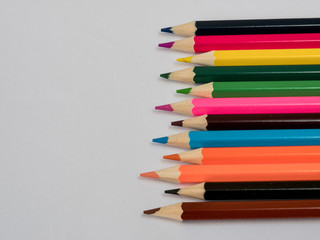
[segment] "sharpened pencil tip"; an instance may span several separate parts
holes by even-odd
[[[146,210],[142,213],[149,215],[151,215],[159,211],[160,209],[161,208],[156,208],[154,209]]]
[[[141,173],[140,176],[142,177],[153,178],[158,179],[159,177],[157,173],[153,171],[151,172]]]
[[[168,137],[159,137],[161,138],[156,138],[152,140],[153,142],[157,143],[166,144],[168,141]]]
[[[165,74],[160,74],[160,77],[167,79],[169,79],[170,75],[170,73],[163,73]]]
[[[173,110],[173,109],[170,104],[165,104],[167,105],[156,106],[155,109],[158,110],[168,111],[172,112]]]
[[[178,193],[180,189],[172,189],[170,190],[165,190],[165,193],[169,194],[180,195]]]
[[[183,89],[180,89],[176,90],[176,93],[185,94],[189,94],[192,89],[193,88],[187,88]]]
[[[177,126],[182,127],[183,125],[183,120],[179,120],[181,121],[177,121],[171,122],[171,126]]]
[[[165,27],[167,28],[163,28],[162,27],[161,32],[172,33],[174,32],[172,31],[171,27]]]
[[[163,156],[163,159],[167,159],[171,160],[180,161],[181,160],[179,154],[170,154],[172,155],[167,155]]]
[[[177,59],[178,62],[182,62],[191,63],[193,57],[191,55],[190,57],[180,58]]]
[[[167,48],[171,48],[173,46],[174,42],[169,42],[165,43],[161,43],[157,45],[160,47]]]

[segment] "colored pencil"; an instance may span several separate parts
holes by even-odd
[[[191,197],[206,200],[265,200],[304,199],[320,199],[320,181],[289,181],[287,182],[213,182],[207,182],[198,184],[185,188],[166,190],[165,193]]]
[[[291,33],[320,33],[320,18],[293,18],[291,19],[257,19],[235,20],[222,20],[200,21],[196,21],[184,24],[171,27],[162,28],[161,31],[185,36],[191,36],[198,35],[196,36],[207,35],[229,35],[252,34],[268,34]]]
[[[282,65],[278,66],[276,65],[272,66],[222,66],[221,67],[199,66],[192,67],[178,71],[161,74],[160,76],[167,79],[185,82],[190,83],[197,83],[197,84],[213,82],[238,81],[275,81],[279,80],[283,81],[288,80],[320,80],[320,65]]]
[[[320,96],[320,81],[314,80],[304,80],[300,81],[246,81],[224,82],[213,82],[190,88],[186,88],[177,90],[176,93],[191,95],[200,97],[211,98],[217,98],[240,97],[272,97],[295,96]]]
[[[320,163],[320,146],[278,146],[276,147],[241,147],[219,148],[201,148],[180,153],[163,156],[164,159],[167,159],[202,165],[217,165],[224,164],[222,165],[235,164],[270,164],[299,163]]]
[[[282,181],[320,181],[320,163],[310,163],[306,164],[302,164],[245,164],[213,165],[182,165],[164,169],[140,174],[141,177],[153,178],[169,182],[180,183],[190,183],[213,182],[247,182]]]
[[[204,115],[184,120],[172,122],[171,125],[176,126],[201,130],[244,130],[267,129],[299,129],[320,128],[320,113],[305,113],[303,114],[240,114],[218,115]]]
[[[155,109],[173,112],[188,115],[192,115],[196,116],[208,114],[274,114],[297,113],[320,113],[320,97],[252,97],[250,98],[214,98],[210,99],[206,98],[198,98],[170,104],[155,107]]]
[[[153,142],[174,146],[190,149],[193,149],[205,147],[245,147],[268,146],[308,146],[320,145],[320,129],[279,129],[275,130],[233,130],[211,131],[189,131],[174,135],[153,139]]]
[[[159,208],[144,211],[145,214],[181,221],[190,220],[209,220],[242,219],[268,219],[291,218],[320,218],[320,200],[283,200],[281,201],[237,201],[215,202],[185,202]]]
[[[216,50],[242,50],[265,49],[287,49],[320,48],[320,33],[306,33],[302,34],[271,34],[249,35],[232,35],[210,36],[196,36],[172,42],[162,43],[158,45],[159,47],[168,48],[181,51],[195,53],[201,53]]]
[[[320,48],[315,48],[313,49],[290,49],[256,50],[224,50],[212,51],[205,53],[200,54],[193,56],[182,58],[177,59],[178,62],[183,62],[203,65],[208,66],[247,66],[270,65],[309,65],[320,64]]]

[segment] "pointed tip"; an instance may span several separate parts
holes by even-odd
[[[163,159],[165,159],[179,161],[181,160],[179,154],[170,154],[172,155],[167,155],[163,156]]]
[[[171,122],[171,126],[177,126],[182,127],[183,125],[183,120],[179,120],[181,121],[177,121]]]
[[[182,62],[191,63],[193,57],[191,55],[190,57],[180,58],[177,59],[178,62]]]
[[[158,179],[159,177],[157,173],[153,171],[151,172],[141,173],[140,175],[141,177],[152,178]]]
[[[170,190],[165,190],[165,193],[169,194],[180,195],[178,193],[180,189],[172,189]]]
[[[173,33],[172,28],[171,27],[167,27],[165,28],[161,28],[161,32],[172,33]]]
[[[173,109],[170,104],[165,104],[167,105],[156,106],[155,109],[158,110],[168,111],[172,112],[173,110]]]
[[[142,213],[149,215],[151,215],[159,211],[160,209],[161,208],[156,208],[154,209],[146,210]]]
[[[156,138],[152,140],[152,141],[156,143],[167,144],[168,140],[168,137],[159,137],[161,138]]]
[[[165,43],[161,43],[157,45],[160,47],[167,48],[171,48],[173,46],[174,42],[169,42]]]
[[[170,74],[172,73],[162,73],[164,74],[160,74],[160,77],[167,79],[171,78],[170,77]]]
[[[192,88],[184,88],[186,89],[182,89],[176,90],[176,93],[185,94],[189,94],[191,92]]]

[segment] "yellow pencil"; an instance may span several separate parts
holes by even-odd
[[[205,53],[193,56],[182,58],[177,59],[177,61],[198,64],[208,66],[238,66],[271,65],[311,65],[320,64],[320,48],[315,48],[313,49],[287,49],[265,50],[228,50],[212,51]]]

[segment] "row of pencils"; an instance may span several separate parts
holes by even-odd
[[[153,178],[176,183],[196,183],[193,185],[178,189],[165,190],[165,193],[190,197],[210,201],[194,202],[186,202],[144,211],[145,214],[179,220],[285,218],[299,218],[320,217],[320,18],[298,19],[268,19],[246,20],[198,21],[162,29],[162,31],[189,37],[178,41],[160,44],[160,47],[200,54],[177,60],[202,65],[160,75],[164,78],[199,85],[189,88],[179,89],[177,93],[192,95],[200,98],[159,106],[156,109],[194,116],[193,118],[172,122],[170,125],[193,129],[179,134],[153,139],[153,142],[185,148],[191,150],[177,154],[167,155],[163,158],[188,163],[188,164],[140,174],[144,177]]]

